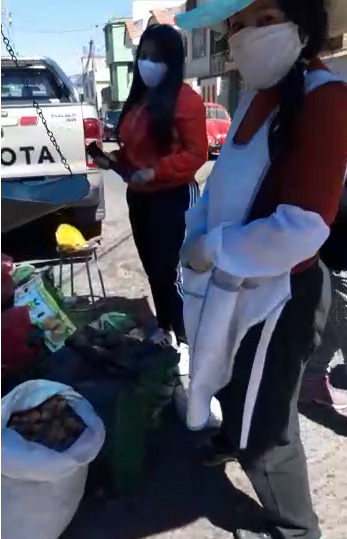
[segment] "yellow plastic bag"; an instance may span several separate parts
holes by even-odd
[[[56,231],[56,239],[59,250],[75,250],[82,247],[86,244],[86,241],[82,234],[78,229],[71,225],[67,224],[61,224]]]

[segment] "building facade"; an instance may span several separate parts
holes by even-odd
[[[187,47],[188,51],[186,65],[187,76],[196,81],[205,102],[216,102],[224,106],[232,115],[239,101],[239,94],[245,87],[229,50],[226,39],[222,39],[211,29],[199,29],[187,35],[188,43]],[[347,34],[327,42],[321,57],[329,68],[347,82]],[[203,4],[209,0],[187,0],[186,9],[189,10]]]
[[[134,46],[136,47],[144,30],[151,24],[168,24],[174,26],[175,24],[175,16],[179,13],[185,11],[185,0],[134,0],[132,4],[132,19],[135,31],[133,42]]]
[[[204,101],[218,103],[225,107],[229,112],[232,115],[237,105],[241,86],[241,82],[240,77],[235,65],[231,60],[226,39],[219,36],[211,29],[198,29],[186,34],[187,46],[186,73],[189,78],[195,80]],[[187,0],[186,9],[189,10],[203,4],[207,0]]]
[[[195,8],[209,0],[188,0],[184,2],[180,0],[134,0],[132,8],[132,18],[112,18],[105,27],[106,59],[110,71],[111,79],[109,92],[111,103],[111,108],[119,108],[127,98],[132,80],[133,66],[133,59],[142,34],[149,25],[154,23],[175,25],[175,18],[178,13]],[[186,54],[186,80],[195,90],[199,92],[206,103],[214,102],[223,105],[232,116],[238,104],[240,93],[245,86],[230,53],[226,39],[222,38],[211,29],[199,29],[189,33],[181,32]],[[338,74],[347,82],[347,40],[345,36],[333,40],[327,43],[322,57],[332,71]]]
[[[104,98],[104,90],[110,86],[110,72],[107,65],[105,56],[97,55],[90,57],[82,57],[81,61],[82,63],[82,73],[83,71],[82,79],[84,99],[96,105],[99,114],[104,113],[108,105]]]
[[[133,43],[128,37],[127,26],[131,23],[131,19],[125,18],[114,17],[104,27],[106,55],[106,62],[109,70],[110,78],[110,108],[113,109],[121,108],[128,96],[130,87],[132,82],[133,70]]]

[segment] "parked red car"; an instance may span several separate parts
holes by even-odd
[[[205,103],[206,111],[206,120],[207,132],[209,147],[209,155],[218,155],[224,142],[225,142],[226,136],[230,126],[231,120],[229,114],[223,106],[215,103]]]
[[[103,141],[105,142],[116,141],[116,130],[117,124],[122,110],[114,110],[112,111],[107,111],[105,115],[102,120],[103,134]]]

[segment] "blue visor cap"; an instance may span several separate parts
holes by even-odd
[[[207,2],[185,13],[176,15],[176,22],[177,26],[184,30],[189,31],[200,28],[212,27],[251,5],[256,0],[207,0]]]

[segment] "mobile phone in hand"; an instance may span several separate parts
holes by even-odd
[[[87,146],[87,153],[94,159],[97,157],[103,157],[107,159],[107,157],[104,153],[102,149],[98,146],[96,142],[95,141],[93,142]]]

